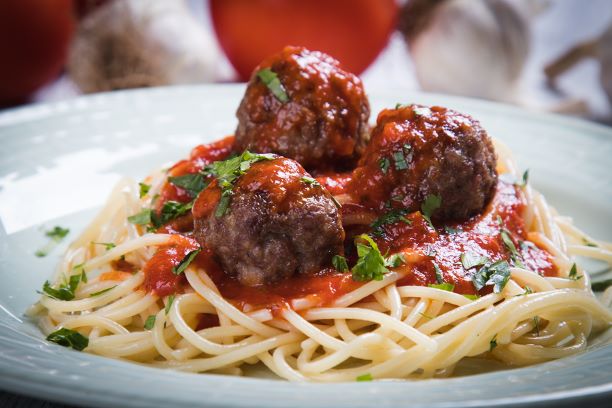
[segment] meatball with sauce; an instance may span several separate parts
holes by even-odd
[[[343,253],[344,232],[338,209],[330,194],[306,172],[300,164],[291,159],[277,157],[270,160],[263,160],[255,163],[234,182],[228,207],[220,212],[221,190],[216,179],[197,198],[193,210],[196,239],[201,245],[212,249],[226,273],[236,278],[242,284],[252,286],[276,282],[297,274],[313,274],[330,265],[332,256]]]
[[[295,160],[307,169],[354,167],[365,147],[368,137],[369,104],[360,79],[340,68],[338,61],[323,53],[299,47],[286,47],[283,51],[264,60],[254,71],[237,112],[238,124],[235,135],[236,151],[248,150],[261,153],[276,153]]]
[[[497,184],[496,157],[491,140],[479,122],[467,115],[441,107],[426,107],[418,105],[411,105],[382,111],[379,115],[368,146],[353,176],[354,182],[350,188],[355,199],[368,207],[381,211],[390,207],[416,211],[430,194],[441,197],[441,204],[432,217],[439,220],[462,220],[482,211],[493,196]]]

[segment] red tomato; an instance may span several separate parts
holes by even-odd
[[[228,58],[238,72],[241,80],[247,80],[255,66],[268,56],[280,50],[287,45],[304,46],[310,49],[326,52],[341,62],[344,68],[357,74],[363,72],[385,46],[396,22],[397,6],[394,0],[210,0],[210,8],[214,26],[218,39]]]
[[[53,79],[60,73],[67,57],[69,43],[73,35],[74,27],[73,5],[72,0],[0,0],[0,54],[2,61],[0,65],[0,105],[5,105],[23,102],[38,88]]]

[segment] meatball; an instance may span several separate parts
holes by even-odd
[[[365,147],[368,137],[369,104],[360,79],[352,74],[342,70],[336,60],[325,54],[300,47],[286,47],[283,51],[264,60],[254,71],[237,112],[238,124],[235,134],[236,151],[248,150],[261,153],[276,153],[297,161],[307,169],[354,167]]]
[[[425,107],[418,104],[381,111],[367,149],[353,175],[354,181],[350,187],[356,200],[371,208],[382,211],[386,208],[404,208],[410,211],[417,211],[429,194],[441,197],[441,204],[432,217],[439,220],[461,220],[482,211],[494,194],[497,182],[496,157],[490,138],[479,122],[467,115],[441,107]]]
[[[222,194],[216,179],[198,197],[193,207],[195,237],[201,245],[213,250],[225,272],[236,278],[242,284],[250,286],[276,282],[296,274],[314,274],[330,264],[333,255],[343,253],[344,232],[338,209],[329,192],[308,175],[300,164],[290,159],[279,157],[255,163],[235,181],[229,205],[221,216],[217,208]]]

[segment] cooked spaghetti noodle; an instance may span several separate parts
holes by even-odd
[[[32,310],[46,335],[60,328],[75,330],[89,338],[86,352],[190,372],[213,372],[240,375],[245,366],[261,362],[278,376],[293,381],[353,381],[357,378],[425,378],[450,376],[457,364],[471,357],[479,357],[475,361],[499,361],[511,366],[528,365],[568,356],[584,350],[591,333],[608,328],[612,321],[610,307],[612,292],[609,287],[600,301],[592,294],[588,273],[574,266],[578,255],[612,264],[612,245],[594,239],[573,226],[570,218],[559,215],[532,186],[510,187],[524,204],[520,213],[528,240],[549,253],[559,274],[541,274],[515,265],[510,267],[511,278],[499,293],[491,292],[480,297],[464,295],[432,286],[413,284],[408,280],[413,264],[424,256],[418,251],[404,251],[405,263],[385,274],[382,280],[351,284],[336,297],[324,299],[307,293],[303,298],[297,295],[272,307],[224,296],[206,263],[194,262],[185,269],[186,283],[177,295],[160,296],[144,289],[145,265],[159,249],[175,243],[181,234],[150,232],[127,221],[128,217],[149,206],[166,181],[166,174],[160,171],[147,179],[152,189],[141,199],[136,182],[124,180],[119,183],[96,218],[69,247],[59,266],[54,280],[56,285],[69,281],[71,276],[86,274],[87,282],[82,279],[72,300],[60,300],[44,295]],[[497,143],[498,172],[519,176],[507,148]],[[369,224],[368,216],[345,217],[344,223]],[[97,243],[114,243],[111,248]],[[487,217],[492,205],[480,217]],[[202,324],[202,316],[208,317],[208,323]]]

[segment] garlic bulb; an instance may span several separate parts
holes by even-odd
[[[517,97],[517,84],[529,52],[530,44],[530,25],[524,11],[504,0],[410,0],[403,9],[400,26],[408,43],[418,80],[423,90],[463,95],[503,101],[515,101]]]
[[[68,71],[71,78],[83,92],[87,93],[127,88],[185,83],[207,82],[214,79],[218,52],[214,40],[193,17],[184,0],[149,1],[145,0],[114,0],[91,13],[82,21],[71,49],[68,64]]]

